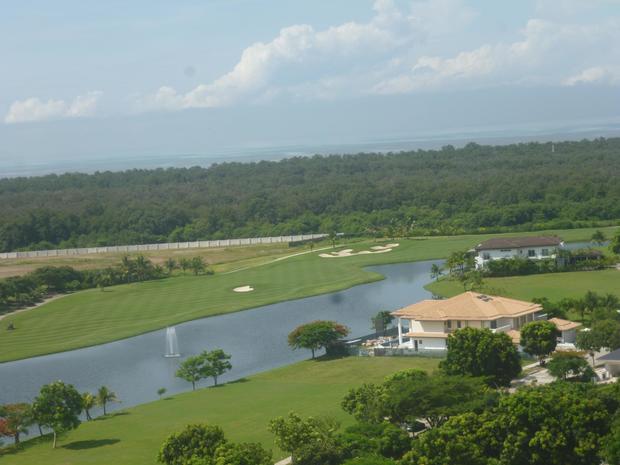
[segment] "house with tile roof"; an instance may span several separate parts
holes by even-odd
[[[520,328],[525,324],[540,319],[546,318],[541,305],[535,303],[503,297],[486,295],[474,292],[466,292],[445,300],[424,300],[392,312],[397,319],[399,347],[413,349],[417,351],[427,351],[446,350],[448,336],[457,330],[468,327],[477,328],[486,328],[494,332],[506,332],[517,346],[520,342]],[[574,331],[578,324],[566,320],[550,319],[562,332],[567,331],[567,338],[571,337],[568,332]]]
[[[558,251],[564,244],[560,238],[555,236],[533,236],[529,237],[500,237],[487,240],[477,245],[472,251],[475,256],[475,264],[477,269],[483,268],[488,261],[512,258],[523,258],[535,260],[548,259],[552,259],[556,258]]]

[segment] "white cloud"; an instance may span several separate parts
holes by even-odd
[[[581,84],[604,83],[616,84],[620,82],[620,68],[615,68],[617,69],[596,66],[582,70],[582,71],[563,80],[563,85],[568,86],[573,86]]]
[[[284,93],[309,96],[315,93],[315,97],[323,98],[341,91],[348,93],[369,80],[361,74],[376,73],[373,68],[395,58],[394,54],[404,53],[427,33],[427,28],[450,8],[455,17],[454,21],[462,22],[473,16],[460,0],[427,0],[415,3],[418,11],[415,15],[407,15],[397,8],[391,0],[376,0],[373,7],[375,15],[368,23],[350,22],[317,31],[312,26],[303,24],[283,28],[271,42],[257,42],[246,48],[232,70],[209,84],[203,84],[186,93],[178,93],[175,89],[165,86],[158,89],[155,93],[138,98],[136,104],[137,110],[167,110],[197,107],[220,107],[243,101],[263,100],[268,96],[280,95]],[[357,91],[364,92],[368,90],[367,86]],[[442,16],[441,21],[445,23],[450,22]]]
[[[138,111],[220,107],[241,103],[266,102],[277,98],[324,99],[344,98],[372,94],[398,94],[440,89],[480,88],[505,85],[568,85],[596,81],[617,85],[617,73],[611,71],[615,63],[620,62],[620,17],[598,17],[598,22],[580,21],[579,14],[572,14],[580,8],[589,8],[586,0],[562,0],[562,10],[573,12],[570,16],[542,14],[549,9],[549,0],[539,0],[533,9],[541,15],[528,20],[512,41],[488,42],[457,50],[459,32],[479,16],[460,0],[414,0],[409,11],[396,7],[392,0],[375,0],[374,15],[368,22],[348,22],[321,30],[302,24],[284,27],[272,41],[254,43],[242,51],[239,61],[231,70],[210,83],[202,84],[186,92],[164,86],[151,94],[139,97],[135,102]],[[618,0],[591,0],[603,4],[612,4]]]
[[[50,99],[44,102],[38,98],[34,97],[19,101],[15,101],[10,107],[6,115],[4,120],[6,124],[42,121],[46,120],[66,118],[76,118],[90,116],[94,115],[98,101],[102,94],[100,91],[93,91],[81,96],[78,96],[70,102],[63,100],[58,100]]]

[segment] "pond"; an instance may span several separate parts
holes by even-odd
[[[381,310],[393,310],[432,296],[423,286],[430,281],[429,271],[433,263],[442,264],[441,260],[369,267],[369,270],[383,274],[387,279],[333,293],[260,307],[245,311],[187,322],[176,326],[176,331],[181,358],[165,358],[166,329],[102,345],[66,352],[0,364],[0,403],[31,402],[43,384],[58,380],[73,384],[80,392],[95,392],[98,387],[104,385],[115,391],[122,403],[113,405],[111,410],[155,400],[157,389],[163,387],[170,394],[191,389],[191,385],[173,376],[182,358],[219,347],[231,355],[232,370],[220,378],[222,382],[233,380],[309,358],[309,351],[292,351],[287,344],[287,333],[300,324],[319,319],[331,319],[347,325],[351,330],[351,338],[371,333],[371,317]],[[210,386],[211,380],[203,380],[197,386]]]

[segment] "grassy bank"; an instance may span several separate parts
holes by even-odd
[[[0,328],[13,323],[15,331],[0,330],[0,362],[24,358],[83,347],[121,339],[193,319],[241,310],[267,304],[340,290],[359,284],[381,279],[380,275],[362,270],[365,265],[381,264],[442,258],[454,251],[466,249],[489,237],[499,236],[466,235],[460,236],[396,240],[401,245],[389,253],[329,259],[319,257],[318,252],[293,257],[278,261],[272,261],[273,257],[251,258],[248,267],[232,273],[217,273],[213,276],[177,276],[162,280],[110,287],[103,292],[96,289],[79,292],[54,301],[33,310],[9,316],[1,321]],[[568,241],[589,240],[593,229],[550,231],[545,234],[558,234]],[[244,294],[232,292],[233,287],[251,285],[256,291]],[[370,242],[357,242],[352,248],[363,251],[376,243]],[[302,251],[294,248],[293,253]]]
[[[419,357],[394,357],[374,358],[352,357],[343,359],[319,361],[308,361],[253,376],[241,381],[215,388],[201,389],[118,412],[108,417],[85,423],[61,439],[61,447],[52,451],[49,439],[30,441],[24,444],[24,451],[0,455],[0,460],[7,465],[30,465],[35,464],[58,465],[107,465],[112,463],[138,465],[156,465],[155,457],[163,440],[171,433],[190,423],[203,422],[220,425],[231,440],[261,442],[266,448],[273,448],[273,437],[267,430],[268,420],[293,410],[305,415],[330,415],[346,425],[353,419],[341,410],[340,403],[348,389],[366,382],[379,382],[387,375],[399,370],[413,368],[434,370],[439,360]],[[275,451],[275,457],[283,455]]]
[[[556,301],[566,297],[575,298],[583,297],[587,291],[594,291],[600,294],[611,293],[620,296],[620,271],[613,269],[609,270],[556,273],[496,278],[485,278],[484,292],[493,293],[508,297],[527,300],[537,297],[547,297],[552,301]],[[442,279],[426,286],[428,290],[438,295],[449,297],[463,292],[463,285],[456,280]]]

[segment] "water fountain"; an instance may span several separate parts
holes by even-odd
[[[177,337],[175,327],[166,327],[166,340],[165,357],[169,358],[176,357],[180,357],[180,353],[179,353]]]

